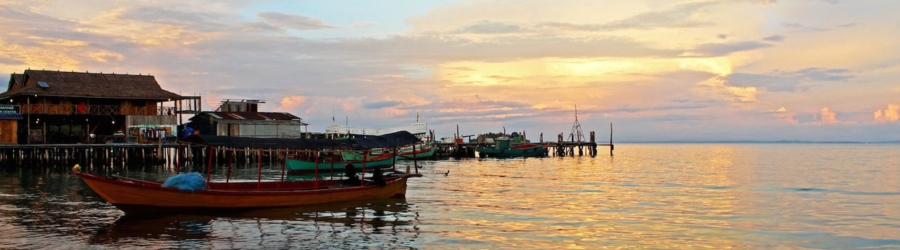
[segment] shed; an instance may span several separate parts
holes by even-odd
[[[231,136],[238,137],[267,138],[301,138],[304,132],[303,130],[308,124],[302,122],[301,118],[285,112],[201,112],[188,120],[191,120],[187,125],[201,135]]]

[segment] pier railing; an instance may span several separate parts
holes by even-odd
[[[174,115],[175,107],[157,107],[135,106],[101,105],[84,105],[62,104],[27,104],[22,106],[21,111],[22,114],[48,114],[71,115],[77,114],[96,115],[155,115],[159,116]]]

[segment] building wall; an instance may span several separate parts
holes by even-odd
[[[154,101],[138,102],[130,101],[126,101],[121,104],[120,109],[120,114],[129,115],[158,115],[158,109],[157,105],[158,103]]]
[[[270,121],[260,122],[262,121],[246,122],[220,121],[216,125],[217,136],[236,136],[243,137],[266,138],[298,138],[302,136],[302,124],[283,121]]]
[[[146,143],[150,143],[162,141],[170,141],[174,139],[177,134],[177,116],[149,116],[131,115],[126,117],[126,127],[127,125],[126,141],[131,142]]]
[[[18,127],[18,120],[8,119],[0,120],[0,144],[18,144],[18,137],[17,133]]]

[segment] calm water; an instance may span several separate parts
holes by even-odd
[[[150,218],[129,218],[92,192],[66,169],[4,167],[0,182],[0,248],[214,248],[218,249],[347,248],[505,249],[564,248],[587,249],[608,248],[743,248],[760,249],[785,248],[900,249],[900,145],[830,144],[622,144],[616,146],[616,156],[512,159],[479,159],[427,161],[420,170],[426,177],[410,180],[407,198],[337,204],[325,206],[266,210],[224,215],[175,215]],[[171,173],[158,169],[129,169],[124,175],[141,178],[162,178]],[[236,173],[255,178],[256,169],[247,166]],[[264,167],[269,175],[280,177],[278,167]]]

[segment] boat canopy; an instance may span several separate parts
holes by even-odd
[[[406,130],[377,136],[369,136],[362,138],[358,138],[338,140],[325,139],[281,138],[260,138],[202,135],[192,135],[182,140],[188,143],[206,145],[220,147],[245,148],[274,149],[302,149],[313,150],[336,149],[344,149],[361,150],[377,148],[391,148],[400,147],[416,143],[421,140]]]

